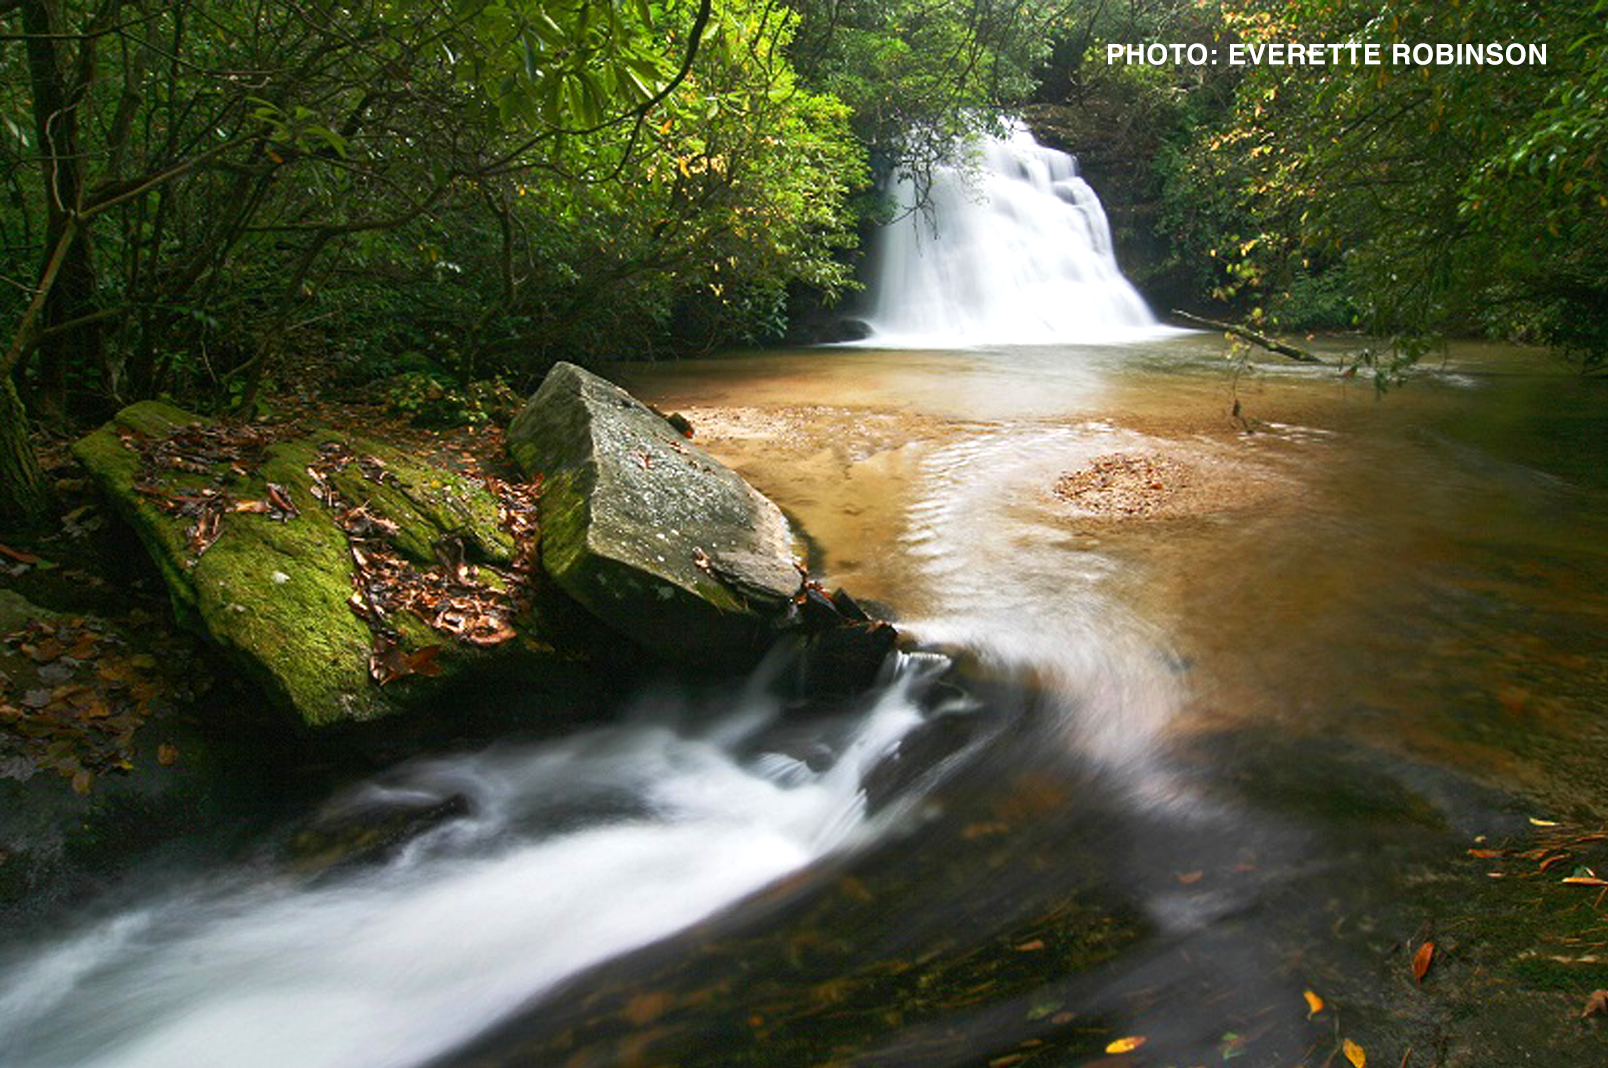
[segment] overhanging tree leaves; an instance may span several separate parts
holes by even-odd
[[[317,346],[369,355],[397,344],[423,348],[468,375],[486,358],[515,370],[556,345],[648,344],[688,300],[707,309],[711,339],[749,335],[772,319],[781,286],[795,277],[832,289],[848,281],[832,253],[850,239],[843,199],[864,172],[837,102],[799,89],[783,51],[795,23],[785,8],[751,0],[587,0],[557,5],[529,0],[464,0],[256,3],[11,0],[0,63],[13,76],[0,96],[0,169],[16,195],[0,209],[7,287],[0,302],[15,327],[5,341],[4,375],[49,419],[91,417],[127,399],[198,387],[247,407],[286,351]],[[13,519],[41,509],[36,471],[0,486],[0,514]],[[32,461],[20,417],[0,428],[6,455]]]

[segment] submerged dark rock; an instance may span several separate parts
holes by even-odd
[[[898,631],[888,622],[840,620],[809,635],[804,642],[800,684],[806,693],[819,696],[846,696],[868,689],[877,681],[883,664],[897,645]]]
[[[409,842],[445,823],[471,815],[473,806],[465,795],[456,793],[442,797],[418,792],[386,792],[375,789],[366,794],[329,807],[316,814],[291,837],[287,849],[290,867],[303,874],[321,874],[333,869],[384,863]]]

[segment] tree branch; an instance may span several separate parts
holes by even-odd
[[[1326,365],[1324,361],[1307,350],[1276,340],[1255,332],[1246,327],[1209,319],[1174,309],[1172,314],[1187,321],[1213,328],[1242,338],[1267,350],[1304,363]]]

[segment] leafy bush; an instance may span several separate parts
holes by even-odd
[[[463,387],[448,384],[427,371],[411,371],[395,377],[386,387],[385,394],[388,409],[395,414],[409,416],[414,425],[441,429],[465,426],[481,426],[492,422],[505,423],[513,419],[524,399],[501,379],[476,380]]]

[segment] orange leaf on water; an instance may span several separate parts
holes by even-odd
[[[1346,1058],[1355,1068],[1365,1068],[1366,1062],[1366,1055],[1364,1049],[1350,1039],[1346,1039],[1343,1043],[1343,1051]]]
[[[1435,944],[1431,941],[1425,941],[1414,955],[1412,966],[1412,970],[1415,980],[1421,983],[1432,964],[1435,951]]]
[[[1308,1018],[1310,1018],[1318,1013],[1323,1011],[1325,1007],[1325,1003],[1321,997],[1313,991],[1307,990],[1303,995],[1309,1008]]]
[[[1130,1052],[1142,1046],[1147,1040],[1144,1036],[1128,1036],[1112,1041],[1106,1048],[1105,1052],[1109,1054],[1117,1054]]]

